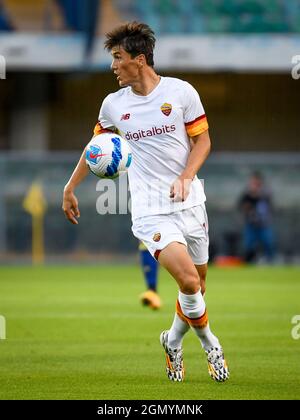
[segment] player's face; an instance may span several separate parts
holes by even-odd
[[[125,51],[121,46],[117,46],[112,49],[111,53],[113,58],[111,68],[116,76],[119,83],[120,87],[126,86],[130,86],[138,81],[140,77],[140,56],[133,58],[131,58],[130,54]]]

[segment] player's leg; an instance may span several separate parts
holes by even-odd
[[[135,220],[132,227],[133,234],[139,239],[143,241],[152,255],[158,260],[159,254],[162,249],[164,254],[166,248],[172,243],[176,244],[186,250],[186,242],[179,228],[169,215],[159,215],[157,216],[149,216]],[[165,350],[167,362],[167,373],[170,380],[179,381],[183,380],[184,371],[183,367],[181,342],[184,335],[189,329],[189,324],[176,313],[171,330],[172,348],[168,345],[168,338],[169,332],[166,331],[161,334],[161,342]],[[189,266],[193,272],[196,285],[194,286],[199,288],[199,279],[196,270],[191,260]],[[188,254],[185,252],[186,257],[189,258]],[[176,255],[174,259],[176,262]],[[180,260],[178,266],[180,266]]]
[[[257,235],[257,229],[250,224],[246,224],[244,228],[244,232],[245,252],[245,262],[250,263],[254,262],[257,252],[257,244],[258,240]]]
[[[274,238],[272,228],[267,226],[268,227],[262,227],[260,231],[260,237],[263,247],[265,255],[269,263],[273,262],[275,252],[274,251]]]
[[[165,349],[167,360],[167,373],[170,380],[182,381],[184,374],[182,351],[181,343],[184,335],[187,331],[189,325],[198,337],[207,355],[209,373],[212,378],[217,381],[224,381],[229,378],[229,373],[222,349],[218,339],[211,331],[209,326],[206,306],[200,288],[200,278],[198,272],[198,268],[202,277],[201,281],[204,285],[207,267],[206,265],[195,266],[185,246],[174,241],[159,253],[159,262],[165,267],[178,283],[179,289],[179,294],[176,306],[176,314],[181,322],[185,322],[186,328],[181,330],[174,328],[175,318],[172,326],[169,331],[164,331],[161,336],[161,342]],[[168,338],[173,335],[176,340]],[[173,348],[174,342],[176,343],[177,347]]]
[[[158,264],[157,260],[153,257],[144,244],[140,240],[139,247],[139,251],[141,267],[144,275],[144,279],[146,284],[147,289],[140,297],[143,304],[148,306],[153,309],[159,309],[161,306],[161,300],[157,292],[158,270]]]
[[[169,379],[176,381],[182,381],[184,374],[182,348],[181,344],[185,333],[189,330],[191,323],[200,326],[207,326],[207,315],[205,311],[205,304],[200,291],[200,281],[198,273],[190,256],[187,251],[186,247],[187,243],[177,222],[174,217],[160,215],[139,219],[134,223],[132,229],[135,236],[143,241],[147,246],[152,255],[156,257],[161,264],[167,269],[177,282],[180,290],[178,300],[176,304],[176,312],[173,324],[170,331],[164,331],[161,335],[161,343],[165,350],[167,362],[167,372]],[[198,223],[194,223],[198,229]]]
[[[171,242],[158,253],[158,260],[167,270],[177,282],[180,290],[179,295],[184,293],[192,295],[200,289],[199,277],[191,259],[187,252],[184,244],[177,242]],[[180,296],[176,303],[176,307],[174,319],[170,329],[162,332],[160,340],[165,350],[167,366],[166,367],[168,378],[173,381],[182,381],[184,378],[184,371],[183,358],[182,341],[184,336],[190,328],[190,324],[182,312],[181,307],[179,302]]]
[[[197,319],[189,319],[190,326],[199,339],[204,350],[207,356],[209,373],[212,378],[217,381],[223,381],[229,378],[229,371],[224,356],[222,348],[218,339],[212,332],[210,328],[206,306],[203,297],[206,290],[206,283],[208,255],[209,238],[208,235],[208,221],[205,206],[203,205],[189,210],[185,215],[185,223],[189,228],[186,236],[188,252],[192,259],[199,277],[200,289],[198,299],[198,315],[203,322],[198,322]],[[200,295],[202,299],[199,300]],[[183,297],[183,304],[185,299]],[[183,309],[183,314],[185,314]]]
[[[207,351],[213,347],[221,347],[218,339],[211,331],[209,326],[208,317],[207,320],[207,325],[203,326],[202,328],[198,328],[196,324],[193,329],[200,340],[201,344],[205,351]],[[207,264],[207,263],[199,265],[195,264],[195,267],[198,273],[200,280],[201,293],[203,297],[204,296],[206,289]]]
[[[140,262],[144,275],[146,286],[148,290],[152,290],[156,292],[157,290],[157,285],[158,263],[157,261],[151,254],[148,250],[146,246],[141,242],[140,241],[139,246]]]
[[[160,264],[165,267],[178,283],[179,289],[178,299],[176,305],[176,315],[182,324],[184,321],[187,328],[179,330],[174,323],[168,333],[168,346],[173,349],[180,347],[184,335],[190,326],[200,340],[205,351],[209,351],[213,348],[221,348],[219,341],[212,333],[209,326],[205,302],[201,293],[200,284],[200,279],[197,268],[201,274],[203,284],[205,280],[207,265],[195,266],[185,246],[179,243],[173,242],[160,252],[159,259]]]

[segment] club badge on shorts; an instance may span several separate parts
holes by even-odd
[[[161,234],[158,232],[159,233],[155,233],[153,236],[153,241],[155,242],[159,242],[161,238]]]
[[[161,106],[161,110],[164,115],[169,116],[172,110],[172,105],[168,103],[165,103]]]

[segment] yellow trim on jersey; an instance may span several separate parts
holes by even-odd
[[[94,127],[93,136],[96,136],[103,133],[111,132],[115,133],[119,135],[121,135],[120,131],[119,130],[115,128],[116,129],[107,129],[103,128],[99,121]]]
[[[205,115],[205,114],[190,122],[185,124],[186,130],[189,136],[192,137],[196,136],[203,133],[204,132],[209,128],[207,119]]]

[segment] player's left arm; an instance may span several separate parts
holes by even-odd
[[[193,179],[205,161],[210,152],[211,147],[211,143],[209,134],[208,130],[207,130],[195,136],[190,137],[192,146],[190,154],[185,169],[172,185],[170,192],[170,197],[174,199],[174,201],[185,201],[188,196],[190,190],[190,186]]]

